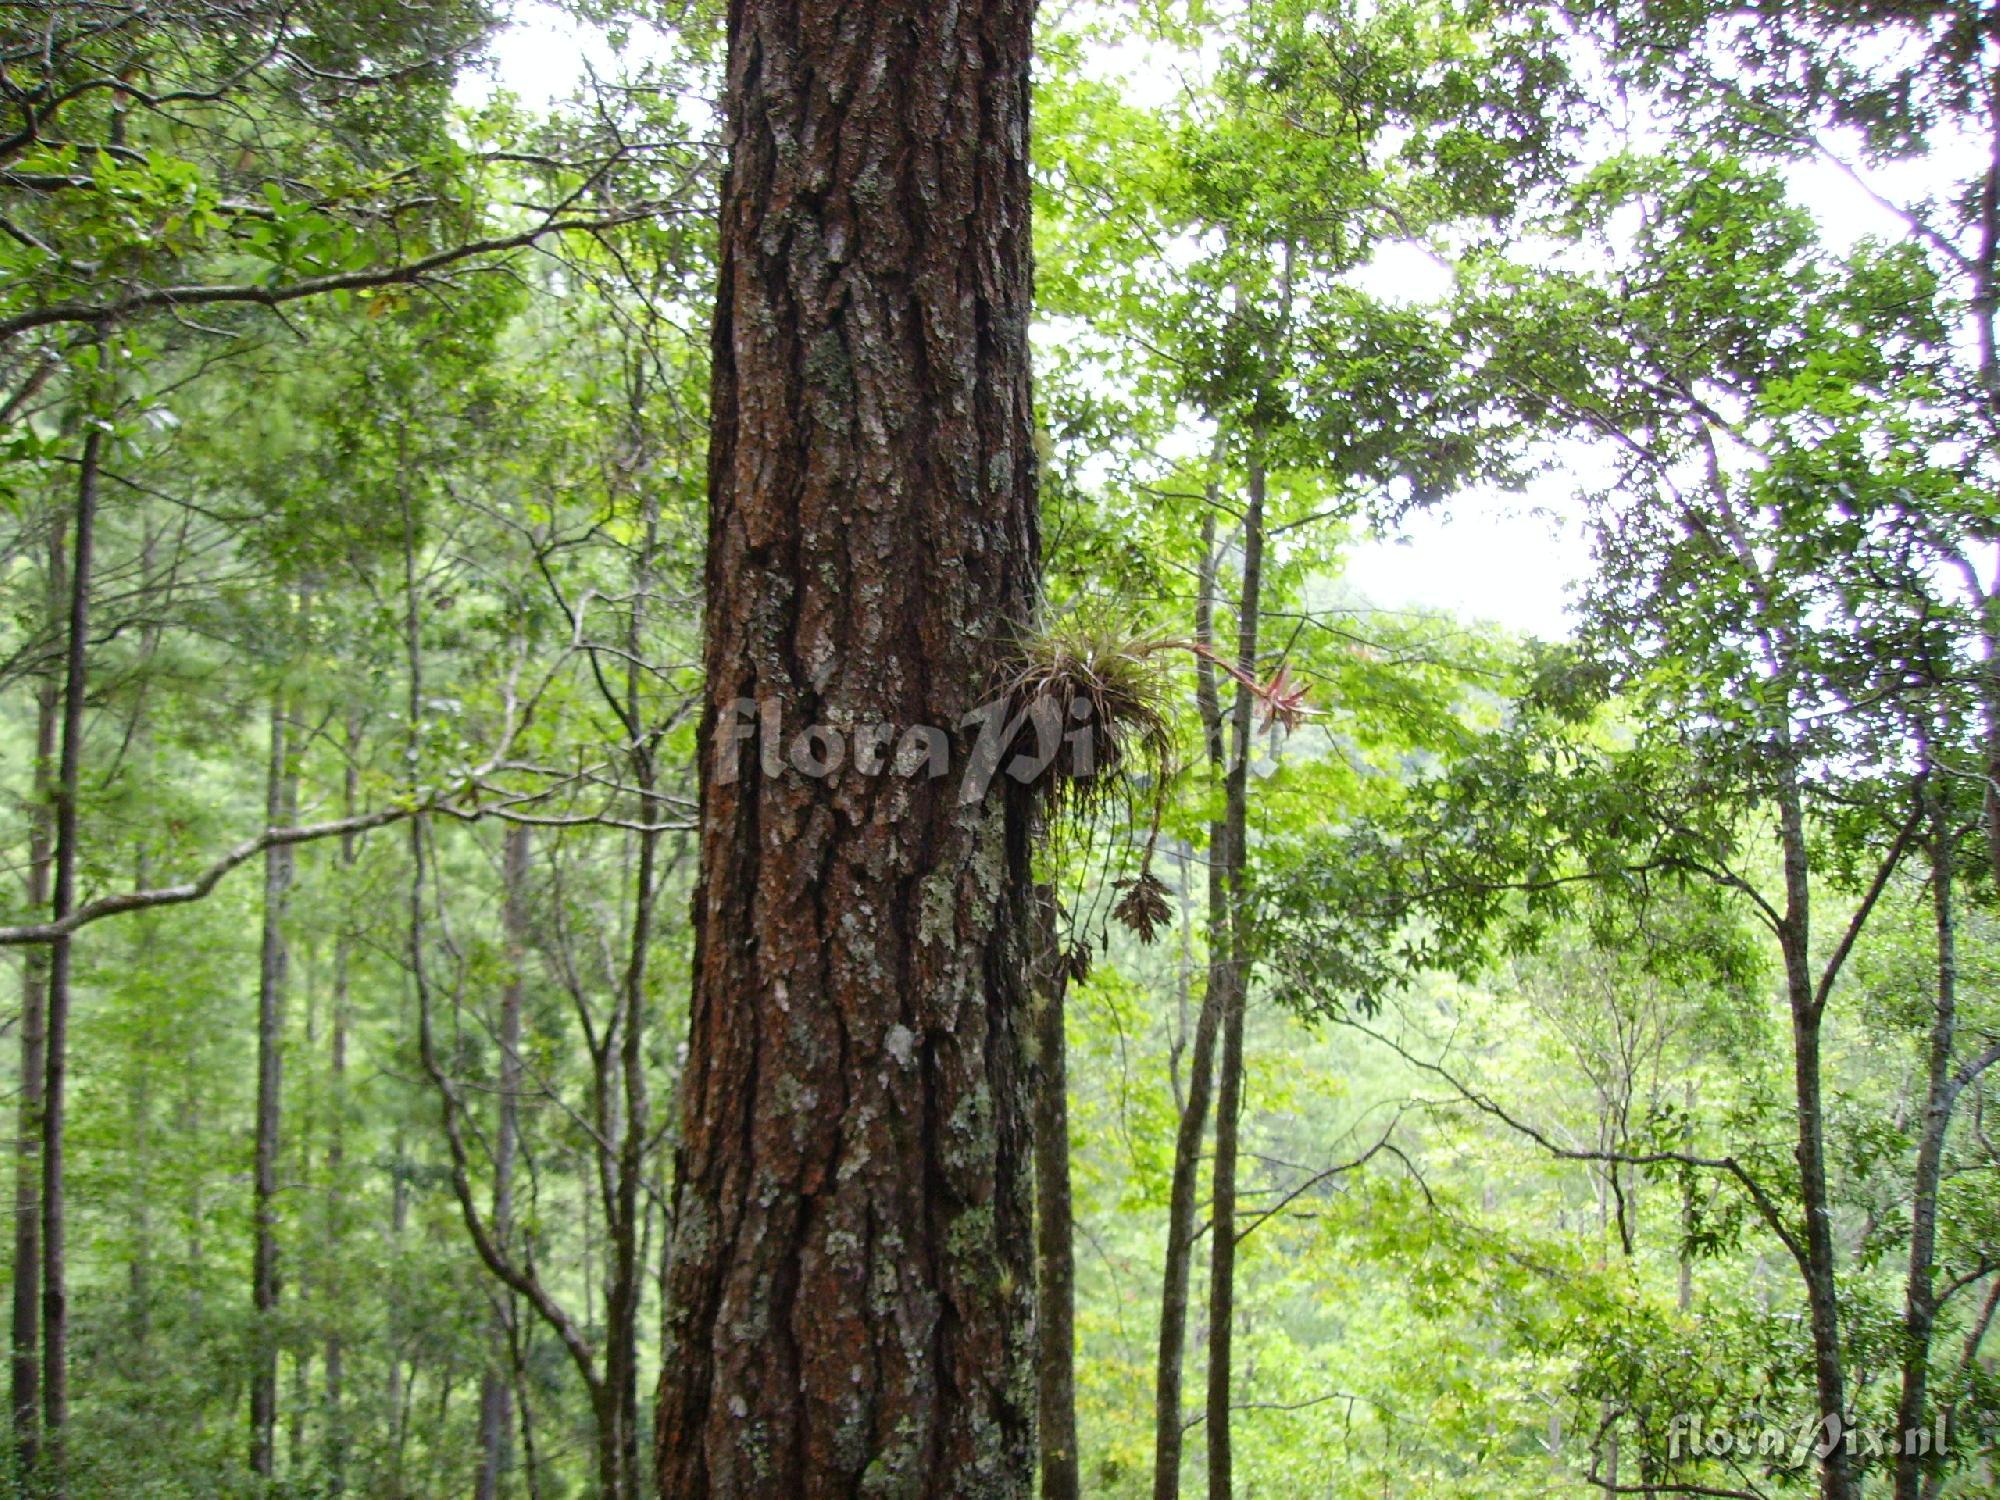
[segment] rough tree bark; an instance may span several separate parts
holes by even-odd
[[[48,1463],[53,1467],[49,1492],[59,1498],[63,1493],[61,1434],[68,1417],[64,1130],[68,1016],[70,1011],[73,939],[65,933],[51,944],[46,1009],[44,1092],[42,1116],[42,1232],[43,1412]],[[79,847],[79,800],[88,672],[88,647],[94,549],[103,428],[93,422],[84,440],[68,580],[70,589],[58,774],[55,787],[56,820],[52,920],[60,923],[76,904],[76,878]]]
[[[729,20],[728,135],[713,385],[701,824],[695,960],[657,1439],[662,1496],[1028,1495],[1034,1460],[1032,1231],[1023,1036],[1028,1006],[1028,794],[1006,778],[974,797],[963,777],[881,765],[858,725],[934,726],[955,732],[959,762],[973,737],[963,729],[1032,611],[1038,551],[1027,338],[1030,280],[1027,132],[1032,0],[732,1]],[[793,733],[822,724],[860,742],[838,773],[805,775],[775,743],[730,775],[739,703],[772,705]]]
[[[258,1019],[258,1081],[254,1150],[253,1359],[250,1408],[250,1465],[253,1472],[268,1479],[274,1470],[278,1377],[278,1351],[275,1328],[280,1292],[277,1233],[278,1167],[281,1147],[282,1037],[290,958],[285,929],[296,851],[281,844],[265,851]],[[284,697],[277,695],[270,712],[266,819],[267,827],[289,827],[296,821],[297,775],[293,767]]]

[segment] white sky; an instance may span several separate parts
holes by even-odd
[[[1571,505],[1561,487],[1547,499],[1485,491],[1457,497],[1444,506],[1410,516],[1399,536],[1364,543],[1352,550],[1343,578],[1379,606],[1444,610],[1470,621],[1491,622],[1517,633],[1555,639],[1568,635],[1567,601],[1572,588],[1589,572],[1589,548],[1575,520],[1564,517]]]
[[[1409,519],[1396,535],[1358,545],[1344,571],[1345,580],[1379,606],[1444,610],[1472,621],[1489,621],[1516,632],[1552,638],[1568,634],[1567,600],[1590,569],[1589,550],[1564,475],[1550,475],[1525,494],[1471,493]],[[466,103],[482,103],[501,87],[538,110],[572,93],[587,63],[608,74],[615,60],[599,33],[534,0],[522,0],[513,24],[495,40],[490,76],[465,78],[458,93]],[[1842,248],[1867,235],[1902,238],[1904,225],[1830,161],[1794,165],[1788,174],[1799,199],[1817,216],[1831,248]],[[1354,279],[1365,288],[1384,296],[1434,297],[1448,284],[1449,272],[1420,247],[1392,247]],[[1185,81],[1136,47],[1110,63],[1138,99],[1176,92]],[[1870,180],[1885,196],[1905,202],[1949,184],[1951,151],[1931,161],[1897,169],[1895,181]]]
[[[596,27],[581,26],[554,8],[529,1],[516,7],[511,20],[490,47],[491,62],[485,75],[462,76],[456,93],[463,103],[484,104],[498,87],[518,96],[527,107],[542,109],[572,93],[583,74],[586,61],[602,70],[608,68],[613,56]]]

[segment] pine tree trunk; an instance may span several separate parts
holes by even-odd
[[[728,133],[713,389],[700,890],[658,1432],[663,1497],[796,1495],[1027,1496],[1034,1468],[1032,1222],[1026,1071],[1030,805],[1006,776],[982,793],[962,775],[866,774],[855,761],[820,777],[783,764],[729,767],[740,702],[770,704],[790,727],[934,726],[955,733],[955,770],[970,758],[972,717],[1032,612],[1038,551],[1027,337],[1030,285],[1027,131],[1032,0],[884,0],[864,7],[813,0],[733,0],[729,24]]]
[[[68,1314],[65,1230],[65,1125],[67,1034],[71,1002],[72,940],[66,933],[51,943],[46,1018],[42,1148],[42,1230],[43,1414],[51,1477],[49,1491],[58,1500],[66,1491],[60,1435],[68,1417],[67,1344]],[[79,802],[87,684],[89,627],[102,429],[93,422],[84,440],[69,575],[70,590],[58,775],[55,787],[56,819],[52,919],[60,923],[75,907],[79,844]]]
[[[280,1294],[277,1234],[278,1190],[282,1108],[282,1044],[289,961],[285,924],[295,856],[292,846],[277,846],[265,851],[262,934],[258,1015],[258,1086],[255,1122],[253,1296],[253,1358],[250,1409],[250,1465],[253,1472],[268,1479],[274,1471],[278,1381],[278,1347],[275,1325]],[[284,827],[296,822],[297,776],[293,767],[283,695],[278,696],[270,709],[266,826]]]

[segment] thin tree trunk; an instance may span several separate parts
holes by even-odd
[[[527,1373],[527,1353],[530,1330],[516,1318],[510,1341],[510,1355],[521,1446],[522,1466],[529,1500],[539,1500],[541,1492],[540,1470],[535,1435],[534,1413]]]
[[[41,1145],[49,950],[34,944],[24,955],[17,1124],[10,1377],[18,1471],[25,1477],[36,1465],[40,1427]],[[54,785],[60,694],[52,678],[38,688],[32,803],[29,832],[26,898],[30,910],[40,910],[50,902],[54,828]],[[52,618],[63,593],[67,563],[62,526],[52,526],[49,566]]]
[[[503,845],[504,931],[508,968],[500,1015],[499,1120],[495,1134],[492,1233],[503,1246],[511,1240],[513,1217],[513,1176],[519,1129],[518,1102],[522,1076],[520,1054],[527,926],[526,897],[531,840],[529,825],[508,824]],[[502,1477],[511,1464],[513,1304],[511,1292],[502,1287],[496,1294],[496,1325],[480,1398],[481,1462],[476,1491],[479,1500],[498,1500]]]
[[[253,1472],[268,1479],[274,1471],[278,1381],[278,1345],[275,1326],[281,1289],[277,1235],[278,1183],[282,1117],[282,1044],[289,962],[285,925],[295,854],[289,846],[277,846],[265,852],[258,1024],[258,1087],[255,1128],[253,1294],[253,1358],[250,1409],[250,1465]],[[289,739],[284,694],[274,697],[269,720],[266,827],[288,827],[296,821],[297,781]]]
[[[1040,1467],[1042,1500],[1075,1500],[1080,1495],[1074,1381],[1074,1233],[1070,1170],[1065,1010],[1069,971],[1060,951],[1054,893],[1046,888],[1038,892],[1037,992],[1034,997],[1033,1051],[1035,1068],[1034,1147],[1035,1151]]]
[[[516,1260],[494,1236],[488,1216],[474,1194],[464,1122],[466,1109],[453,1078],[446,1070],[437,1044],[434,1006],[427,965],[429,903],[434,863],[429,847],[427,818],[409,819],[410,876],[407,897],[407,959],[416,1008],[418,1051],[422,1068],[439,1096],[441,1123],[450,1158],[452,1192],[480,1260],[502,1284],[528,1302],[561,1339],[587,1391],[599,1434],[600,1488],[606,1500],[624,1500],[616,1486],[619,1471],[606,1458],[621,1451],[604,1437],[615,1428],[615,1402],[584,1331],[535,1276],[531,1259]],[[414,786],[421,771],[423,671],[415,512],[407,490],[402,503],[408,737],[405,754],[409,779]],[[400,1124],[395,1137],[397,1166],[396,1229],[400,1238],[407,1209]],[[593,1256],[588,1219],[590,1193],[583,1197],[585,1277]],[[405,1433],[398,1431],[397,1472],[400,1477]],[[399,1366],[391,1365],[392,1391]]]
[[[1894,1480],[1895,1500],[1923,1500],[1926,1470],[1935,1467],[1939,1456],[1915,1452],[1908,1437],[1925,1431],[1931,1346],[1938,1311],[1934,1282],[1939,1191],[1953,1103],[1953,1054],[1956,1041],[1957,974],[1953,855],[1949,817],[1934,792],[1926,792],[1933,799],[1931,876],[1936,970],[1933,1024],[1928,1042],[1926,1105],[1912,1190],[1912,1220],[1905,1299],[1902,1362],[1897,1431],[1906,1440],[1898,1444]]]
[[[642,493],[643,525],[627,639],[625,690],[621,716],[630,739],[639,826],[629,952],[619,1004],[616,1090],[620,1097],[611,1193],[605,1207],[612,1256],[606,1291],[605,1387],[608,1424],[600,1433],[602,1487],[611,1500],[636,1500],[639,1471],[639,1318],[645,1281],[639,1253],[644,1211],[642,1189],[652,1114],[647,1088],[644,1044],[648,1019],[647,991],[657,898],[659,846],[664,809],[658,795],[657,730],[646,722],[643,662],[659,530],[658,494],[649,488]],[[634,425],[640,422],[644,392],[635,385],[632,400]]]
[[[1677,1310],[1685,1314],[1692,1309],[1694,1290],[1694,1257],[1692,1238],[1697,1212],[1697,1179],[1690,1174],[1682,1182],[1680,1214],[1682,1241],[1678,1251]],[[1697,1098],[1695,1078],[1691,1070],[1684,1081],[1683,1108],[1686,1122],[1683,1130],[1682,1150],[1692,1155],[1694,1147],[1694,1114]]]
[[[42,1149],[43,1414],[53,1493],[59,1500],[66,1488],[61,1440],[68,1413],[67,1346],[68,1312],[65,1230],[65,1122],[67,1037],[71,998],[73,940],[67,933],[51,943],[46,1017]],[[93,422],[84,440],[69,575],[70,591],[59,766],[55,789],[56,818],[52,920],[60,922],[75,908],[79,836],[79,803],[87,679],[89,626],[102,428]]]
[[[1030,289],[1028,119],[1033,0],[881,0],[864,7],[813,0],[732,0],[721,270],[714,345],[700,887],[658,1430],[660,1490],[665,1498],[860,1493],[970,1497],[1027,1495],[1034,1466],[1031,1140],[1021,1031],[1027,1016],[1030,793],[1016,784],[862,770],[728,774],[740,703],[769,703],[792,725],[958,727],[961,750],[1033,609],[1038,549],[1027,335]]]
[[[1766,755],[1774,780],[1772,799],[1782,860],[1784,907],[1774,924],[1783,962],[1787,1004],[1792,1022],[1796,1160],[1803,1217],[1800,1232],[1783,1234],[1805,1283],[1816,1395],[1823,1424],[1819,1472],[1821,1500],[1860,1500],[1860,1485],[1846,1427],[1845,1362],[1841,1339],[1836,1257],[1825,1151],[1825,1117],[1821,1051],[1824,1005],[1859,927],[1852,927],[1815,982],[1811,934],[1811,866],[1800,771],[1802,755],[1793,730],[1794,695],[1801,657],[1790,627],[1773,610],[1765,572],[1734,514],[1717,470],[1710,471],[1715,513],[1751,586],[1766,663],[1780,691],[1774,703]],[[1885,883],[1900,858],[1909,833],[1905,831],[1879,872]],[[1879,884],[1854,919],[1863,923],[1880,889]]]
[[[1804,1185],[1806,1277],[1816,1390],[1823,1419],[1835,1417],[1844,1425],[1844,1361],[1839,1339],[1839,1314],[1823,1141],[1824,1111],[1820,1077],[1820,1023],[1818,1015],[1795,1011],[1793,1021],[1795,1091],[1798,1114],[1797,1156]],[[1830,1446],[1821,1463],[1822,1500],[1858,1500],[1849,1446],[1843,1438]]]
[[[1164,1261],[1155,1386],[1155,1500],[1178,1500],[1184,1436],[1182,1409],[1186,1328],[1201,1152],[1215,1068],[1216,1041],[1227,996],[1228,931],[1225,920],[1228,831],[1226,820],[1210,824],[1208,861],[1208,971],[1202,1004],[1197,1014],[1185,1103],[1178,1120]],[[1196,599],[1196,642],[1213,652],[1216,581],[1219,564],[1215,519],[1216,486],[1212,486],[1203,521],[1202,560]],[[1226,777],[1226,745],[1216,674],[1207,655],[1197,657],[1197,701],[1212,774]]]
[[[147,1364],[152,1330],[153,1286],[151,1268],[153,1237],[151,1163],[154,1140],[150,1044],[129,1075],[127,1137],[125,1145],[135,1179],[130,1228],[133,1239],[127,1270],[127,1302],[130,1349],[142,1368]],[[148,973],[158,961],[150,923],[140,923],[132,961],[137,972]],[[143,886],[147,861],[141,852],[135,885]]]
[[[391,1209],[391,1253],[401,1254],[406,1236],[409,1202],[407,1149],[403,1124],[399,1120],[392,1132],[390,1167],[392,1178]],[[387,1406],[392,1422],[399,1424],[404,1376],[405,1309],[400,1299],[391,1294],[387,1310],[390,1354],[387,1371]],[[396,1464],[400,1475],[403,1436],[397,1425]]]
[[[635,883],[636,923],[625,997],[620,1006],[621,1031],[616,1077],[605,1081],[622,1095],[612,1172],[612,1200],[605,1206],[610,1260],[605,1290],[604,1399],[599,1432],[600,1489],[611,1500],[632,1500],[638,1480],[638,1357],[639,1306],[643,1283],[638,1255],[640,1226],[639,1194],[647,1126],[644,1087],[644,1015],[645,953],[651,942],[651,905],[658,835],[640,834],[639,872]],[[642,788],[642,805],[652,806],[651,770]]]
[[[142,1368],[149,1364],[153,1304],[152,1259],[154,1239],[152,1182],[153,1098],[151,1058],[163,1038],[150,1024],[146,1029],[142,1055],[128,1076],[127,1150],[133,1165],[136,1190],[132,1195],[131,1226],[132,1244],[127,1281],[130,1349]],[[142,689],[133,701],[127,736],[130,748],[149,765],[154,760],[152,732],[146,716],[147,693]],[[162,532],[148,519],[143,523],[139,561],[142,592],[154,599],[158,583],[157,552]],[[159,959],[156,950],[157,924],[143,916],[137,924],[130,961],[136,973],[152,973]],[[148,840],[143,834],[134,841],[132,888],[144,890],[152,885],[152,863]],[[159,619],[142,624],[139,636],[142,663],[150,663],[158,652],[165,626]]]
[[[348,1103],[347,1078],[353,938],[344,903],[353,900],[351,874],[359,854],[359,838],[349,833],[340,840],[340,897],[343,913],[335,938],[329,1024],[330,1112],[327,1152],[327,1234],[336,1243],[345,1232],[345,1146]],[[336,1497],[346,1493],[347,1428],[344,1406],[344,1345],[339,1329],[339,1308],[329,1318],[323,1353],[326,1408],[324,1451],[328,1493]],[[358,803],[361,724],[358,714],[350,712],[346,727],[347,755],[343,783],[343,815],[352,818]]]
[[[1821,1500],[1859,1500],[1850,1444],[1845,1440],[1845,1383],[1836,1277],[1837,1267],[1824,1145],[1824,1107],[1821,1058],[1822,1011],[1811,968],[1809,860],[1801,796],[1797,783],[1794,748],[1787,728],[1776,747],[1781,783],[1777,797],[1786,899],[1780,936],[1792,1022],[1796,1123],[1795,1156],[1799,1170],[1804,1223],[1798,1260],[1806,1285],[1816,1391],[1822,1419],[1843,1423],[1840,1440],[1828,1443],[1821,1464]]]
[[[406,683],[404,760],[406,784],[415,788],[421,780],[424,694],[421,622],[418,587],[418,537],[414,507],[406,477],[400,483]],[[415,996],[420,1045],[427,1065],[431,1060],[431,1018],[426,976],[426,885],[425,818],[412,818],[406,832],[411,869],[407,900],[407,957],[411,989]],[[394,1471],[400,1486],[403,1470],[409,1402],[397,1389],[403,1376],[401,1308],[393,1303],[389,1309],[394,1350],[389,1367],[389,1391],[397,1416]],[[409,1173],[403,1122],[398,1120],[392,1136],[392,1237],[398,1250],[405,1234],[409,1209]],[[407,451],[398,443],[398,470],[407,477]],[[408,1373],[408,1386],[414,1388],[415,1368]]]
[[[420,776],[423,709],[422,641],[418,599],[417,538],[413,506],[406,488],[402,496],[406,668],[406,774],[409,785],[417,785]],[[416,993],[421,1047],[427,1066],[432,1060],[431,1010],[426,975],[428,868],[425,818],[410,818],[407,829],[410,876],[407,897],[407,954],[412,986]],[[417,1368],[413,1358],[398,1404],[394,1470],[399,1491],[403,1486],[409,1426]],[[395,1192],[393,1204],[395,1236],[400,1241],[406,1220],[408,1200],[403,1136],[399,1124],[395,1139]],[[391,1393],[394,1397],[402,1363],[399,1357],[390,1366]]]
[[[1225,779],[1224,906],[1218,925],[1227,933],[1221,1055],[1217,1083],[1211,1224],[1208,1379],[1206,1433],[1210,1500],[1225,1500],[1234,1493],[1230,1419],[1236,1235],[1237,1136],[1243,1092],[1243,1038],[1249,974],[1242,915],[1247,862],[1248,769],[1254,732],[1252,693],[1240,680],[1235,697],[1229,763]],[[1254,441],[1249,467],[1236,664],[1243,676],[1255,679],[1259,636],[1267,479],[1260,434]]]
[[[405,1479],[412,1410],[419,1366],[414,1359],[406,1367],[400,1359],[391,1364],[390,1377],[394,1439],[391,1472],[392,1478],[391,1493],[401,1495],[408,1491]]]
[[[291,1406],[286,1416],[287,1438],[286,1452],[288,1466],[295,1472],[303,1466],[305,1458],[306,1417],[310,1407],[311,1355],[310,1350],[299,1350],[293,1357],[291,1368]],[[302,1277],[299,1293],[301,1302],[307,1301],[307,1288]]]

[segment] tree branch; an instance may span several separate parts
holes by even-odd
[[[1814,1014],[1824,1011],[1833,985],[1894,872],[1899,865],[1924,815],[1924,802],[1919,798],[1916,805],[1901,828],[1893,845],[1882,861],[1867,892],[1852,916],[1839,944],[1825,965],[1813,997]]]
[[[252,283],[168,286],[134,290],[112,304],[57,303],[0,319],[0,344],[29,330],[60,324],[102,324],[141,309],[241,304],[275,308],[291,302],[335,292],[365,290],[418,283],[430,275],[478,258],[533,246],[548,236],[571,232],[593,232],[615,228],[670,210],[663,205],[643,204],[606,216],[583,218],[555,218],[519,233],[468,242],[404,264],[376,270],[328,274],[277,286],[265,286]]]
[[[1417,1056],[1402,1045],[1351,1016],[1344,1016],[1340,1022],[1385,1046],[1408,1063],[1447,1082],[1463,1102],[1497,1120],[1557,1159],[1637,1167],[1686,1166],[1724,1173],[1743,1186],[1769,1229],[1803,1266],[1804,1247],[1785,1222],[1783,1214],[1770,1194],[1735,1157],[1710,1158],[1683,1152],[1632,1153],[1564,1147],[1536,1127],[1518,1119],[1497,1102],[1471,1088],[1442,1065]]]

